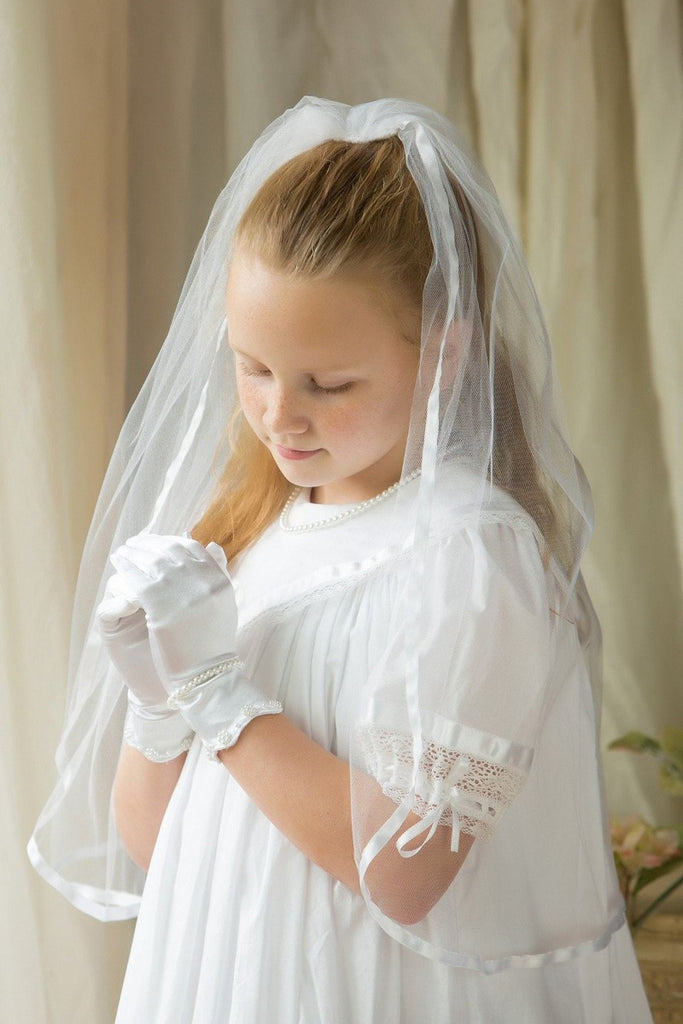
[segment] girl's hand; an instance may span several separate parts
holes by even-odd
[[[277,700],[269,699],[244,676],[241,663],[233,654],[237,624],[237,607],[224,553],[218,545],[211,543],[206,548],[190,538],[146,535],[133,538],[111,557],[129,599],[140,604],[145,610],[152,654],[161,680],[169,695],[169,706],[180,711],[184,719],[200,737],[211,756],[234,745],[245,728],[256,717],[281,713],[283,708]]]
[[[137,599],[128,593],[126,584],[119,574],[115,574],[107,582],[103,599],[96,611],[96,620],[104,646],[128,688],[128,711],[124,733],[127,744],[142,753],[148,761],[167,762],[178,757],[188,749],[194,734],[178,711],[168,707],[166,689],[159,676],[153,658],[144,610]]]
[[[103,598],[95,613],[96,621],[105,649],[130,691],[141,705],[149,707],[165,703],[167,694],[156,670],[151,651],[144,609],[135,601],[129,600],[125,593],[125,587],[116,573],[107,582]]]
[[[144,608],[152,654],[159,676],[167,693],[173,693],[181,684],[229,657],[234,649],[237,624],[237,608],[223,550],[213,542],[206,547],[188,537],[151,535],[135,536],[113,554],[111,560],[118,572],[119,583],[130,602]]]

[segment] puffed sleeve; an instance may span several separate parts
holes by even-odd
[[[356,764],[398,805],[410,794],[413,810],[422,818],[486,840],[492,836],[503,813],[521,789],[531,766],[535,739],[547,696],[551,614],[547,577],[535,529],[524,521],[500,520],[461,529],[429,547],[425,557],[420,600],[421,617],[412,636],[390,637],[387,649],[369,683],[367,709],[356,733]],[[420,757],[415,771],[415,717],[408,710],[415,695],[419,701]],[[396,599],[403,602],[411,597],[403,591]]]

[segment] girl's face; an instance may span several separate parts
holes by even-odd
[[[400,478],[418,362],[418,348],[407,341],[380,290],[358,277],[338,276],[330,278],[292,277],[271,269],[255,257],[237,254],[231,265],[227,294],[227,310],[230,344],[235,353],[238,391],[242,409],[251,428],[270,452],[284,476],[294,485],[312,489],[312,500],[331,504],[361,501],[374,496]]]

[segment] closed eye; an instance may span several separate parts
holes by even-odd
[[[342,384],[330,387],[324,387],[313,380],[312,383],[313,390],[317,393],[321,393],[331,395],[343,393],[347,391],[353,386],[353,382],[346,382]]]
[[[252,364],[241,361],[237,361],[237,369],[240,375],[246,377],[266,378],[272,376],[271,372],[267,367],[257,364]],[[326,395],[332,395],[341,394],[347,391],[352,387],[354,382],[350,381],[338,385],[330,386],[324,386],[317,383],[314,378],[310,378],[310,385],[311,389],[314,393]]]
[[[238,362],[237,367],[240,373],[244,376],[262,377],[270,375],[270,371],[266,367],[254,366],[249,365],[242,362]]]

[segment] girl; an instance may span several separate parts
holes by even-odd
[[[606,835],[597,736],[599,712],[598,627],[578,570],[592,521],[589,491],[558,418],[546,331],[523,260],[489,183],[446,122],[426,109],[394,100],[351,107],[309,98],[281,117],[258,140],[219,199],[190,272],[167,342],[122,432],[88,541],[76,609],[75,680],[59,761],[61,780],[30,844],[34,864],[77,905],[104,920],[140,913],[117,1020],[129,1022],[306,1022],[647,1022],[649,1015],[623,914]]]

